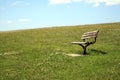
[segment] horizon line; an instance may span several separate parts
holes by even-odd
[[[108,24],[120,23],[120,22],[104,22],[102,23],[94,23],[82,24],[70,25],[60,25],[56,26],[58,25],[54,26],[50,26],[46,27],[48,26],[44,27],[40,27],[32,28],[21,29],[17,29],[5,30],[0,30],[0,32],[7,32],[11,31],[9,32],[14,31],[29,30],[38,29],[51,28],[62,27],[66,27],[79,26],[91,25],[95,25]]]

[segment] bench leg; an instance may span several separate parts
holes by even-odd
[[[83,53],[81,54],[86,55],[87,53],[86,51],[87,47],[91,44],[86,44],[86,45],[79,44],[83,49]]]
[[[88,47],[85,47],[83,48],[84,52],[83,50],[83,55],[86,55],[87,54],[86,49]]]

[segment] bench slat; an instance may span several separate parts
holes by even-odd
[[[92,38],[96,38],[97,36],[98,30],[95,31],[87,32],[82,35],[81,39],[85,39]]]
[[[70,42],[73,44],[86,44],[86,42]]]
[[[85,39],[94,38],[97,36],[92,36],[88,37],[81,37],[81,39]]]
[[[98,31],[97,29],[96,31],[92,31],[84,33],[85,34],[93,33],[97,33]]]
[[[82,37],[96,37],[96,35],[82,35]]]

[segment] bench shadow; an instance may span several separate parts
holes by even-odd
[[[90,49],[91,51],[96,53],[99,54],[108,54],[106,52],[99,50],[94,49]]]

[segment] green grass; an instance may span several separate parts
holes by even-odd
[[[16,31],[0,32],[0,80],[120,80],[120,23],[113,23],[111,24],[102,24],[90,25],[78,26],[60,27],[48,28],[38,29],[24,30]],[[97,41],[94,45],[88,46],[87,51],[89,55],[78,57],[71,57],[63,54],[77,53],[81,53],[82,52],[82,48],[80,46],[74,45],[69,44],[74,41],[81,41],[80,38],[83,33],[89,31],[95,30],[98,29],[100,31],[98,36]]]

